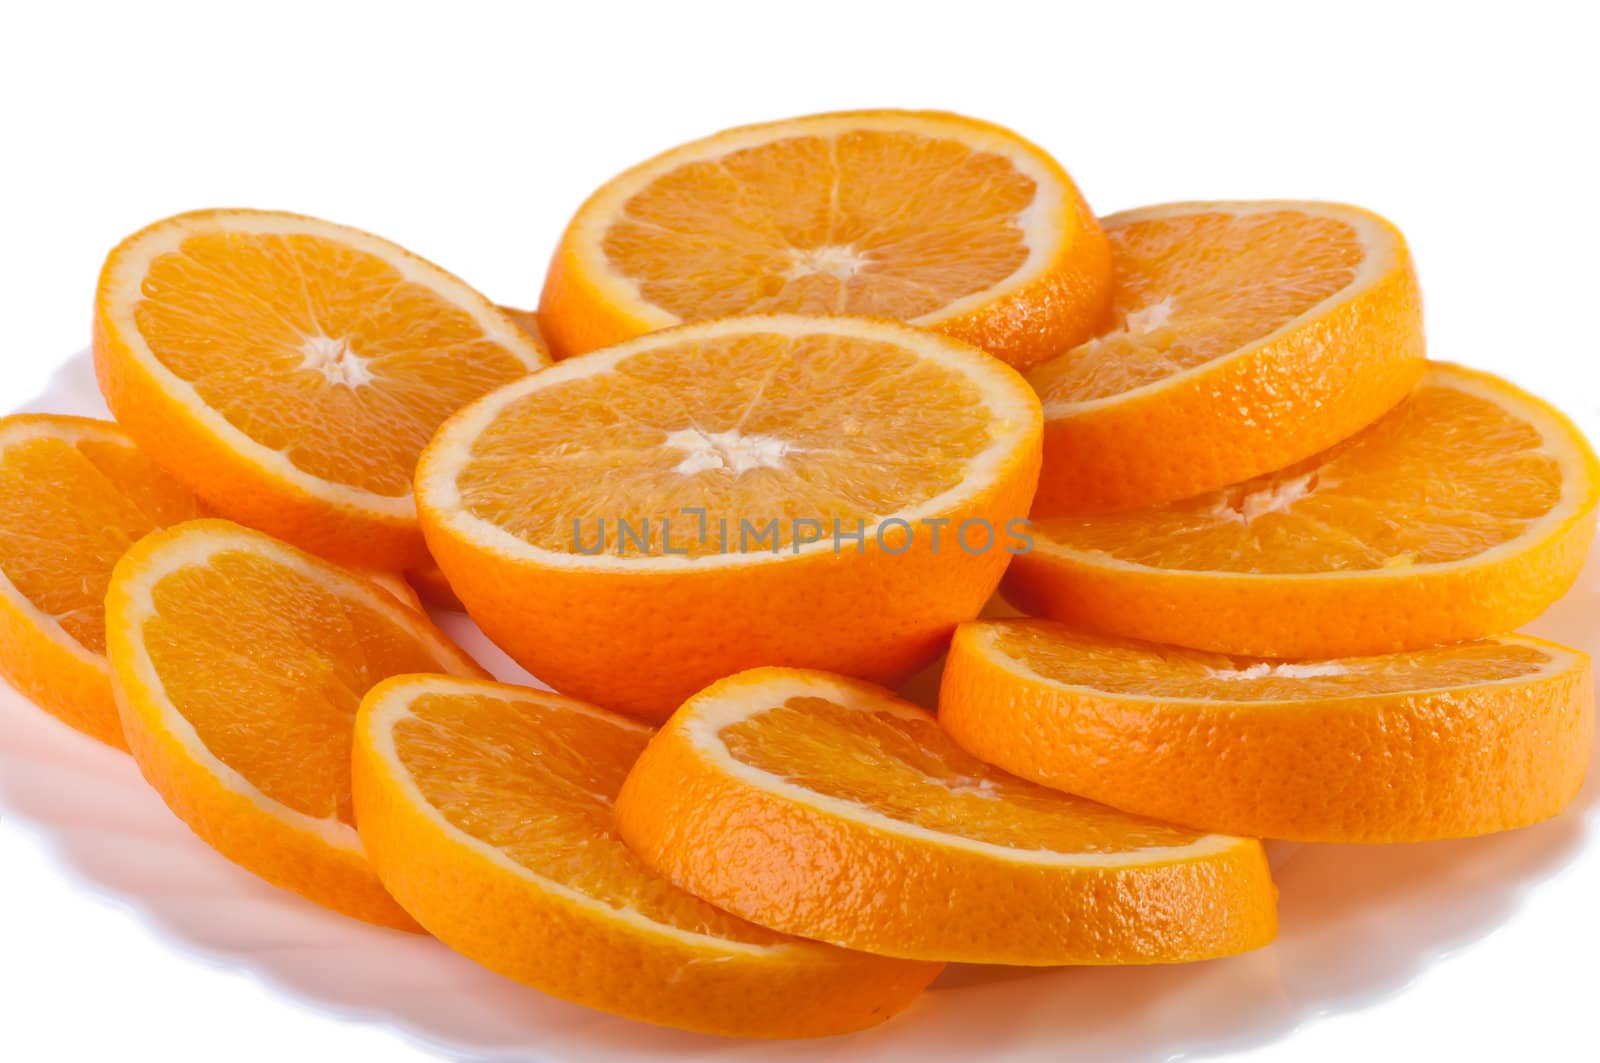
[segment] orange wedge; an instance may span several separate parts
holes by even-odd
[[[455,409],[549,361],[540,344],[460,280],[387,241],[332,223],[276,212],[217,210],[180,215],[154,224],[122,242],[108,257],[100,278],[95,307],[95,361],[102,391],[117,420],[150,457],[222,514],[324,555],[373,568],[399,568],[426,563],[410,488],[416,457],[439,424]]]
[[[1358,208],[1322,202],[1174,203],[1117,214],[1103,221],[1113,249],[1117,281],[1112,328],[1029,372],[1046,413],[1045,461],[1035,516],[1123,510],[1192,496],[1292,464],[1331,446],[1369,424],[1401,401],[1422,374],[1424,349],[1420,292],[1405,241],[1390,222]]]
[[[153,465],[115,424],[72,416],[26,414],[0,418],[0,673],[29,699],[78,730],[118,748],[127,748],[110,687],[103,597],[115,563],[132,543],[157,528],[203,515],[195,497]]]
[[[1507,632],[1537,615],[1572,585],[1594,535],[1600,464],[1578,430],[1552,407],[1496,377],[1450,365],[1432,363],[1419,387],[1400,407],[1347,441],[1287,470],[1181,502],[1126,513],[1034,522],[1032,551],[1017,558],[1008,575],[1006,597],[1027,612],[1118,635],[1244,656],[1319,658],[1385,653]]]
[[[1538,639],[1509,636],[1391,655],[1288,663],[1243,659],[1082,634],[1045,621],[1009,620],[963,624],[953,640],[940,691],[939,722],[970,753],[1028,779],[1134,812],[1208,830],[1316,842],[1404,842],[1477,835],[1525,826],[1554,816],[1577,795],[1589,760],[1595,721],[1592,669],[1586,654]]]
[[[836,1034],[873,1025],[903,1009],[939,971],[939,965],[869,956],[776,934],[729,915],[673,887],[644,866],[617,838],[610,807],[626,773],[651,734],[646,726],[561,696],[495,683],[435,676],[407,676],[388,680],[369,691],[357,720],[353,770],[355,807],[363,842],[379,875],[402,905],[443,942],[502,975],[568,1000],[643,1021],[725,1035],[776,1038]]]
[[[648,719],[662,719],[696,689],[734,671],[766,663],[821,667],[881,679],[909,673],[941,651],[956,623],[977,615],[1016,549],[1037,473],[1040,424],[1037,400],[1016,372],[961,341],[888,322],[786,315],[727,319],[664,331],[557,365],[501,389],[453,417],[425,451],[416,477],[419,510],[431,552],[470,614],[518,663],[560,691]]]
[[[478,676],[480,670],[422,615],[367,580],[265,536],[226,521],[199,519],[146,536],[117,563],[106,597],[107,652],[124,732],[141,771],[178,817],[221,854],[270,882],[347,915],[383,925],[414,929],[413,923],[385,892],[362,852],[353,825],[349,787],[352,723],[361,698],[379,680],[401,672],[435,671]]]
[[[900,319],[972,342],[1015,366],[1027,365],[1081,342],[1103,326],[1111,293],[1110,259],[1104,235],[1068,175],[1047,153],[1007,129],[955,114],[880,110],[817,115],[733,129],[669,150],[613,179],[592,195],[571,222],[552,261],[539,310],[540,323],[558,356],[577,354],[676,324],[747,313],[832,313]]]
[[[1015,778],[964,753],[940,728],[932,715],[873,685],[817,672],[762,667],[720,681],[689,700],[655,736],[627,778],[615,807],[621,836],[648,864],[695,895],[761,925],[852,948],[898,957],[1028,965],[1178,962],[1232,954],[1267,944],[1276,935],[1275,894],[1261,846],[1254,840],[1195,832],[1127,814]]]

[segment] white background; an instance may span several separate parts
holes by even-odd
[[[86,345],[92,288],[102,256],[124,234],[163,215],[200,206],[256,206],[310,212],[385,234],[457,272],[503,303],[534,305],[546,258],[569,212],[597,182],[652,152],[735,123],[845,107],[898,106],[957,109],[1011,125],[1057,154],[1101,213],[1170,199],[1286,197],[1346,199],[1384,212],[1408,233],[1423,281],[1432,355],[1497,370],[1555,399],[1590,426],[1600,418],[1597,329],[1600,87],[1596,24],[1579,6],[1340,4],[1205,5],[799,2],[784,4],[343,5],[315,4],[7,4],[0,18],[0,410],[27,402],[62,359]],[[66,868],[46,832],[8,815],[0,820],[0,1057],[15,1059],[433,1059],[386,1029],[335,1018],[192,954]],[[1195,1050],[1256,1058],[1593,1056],[1593,958],[1600,933],[1600,846],[1585,815],[1540,829],[1551,850],[1536,872],[1499,886],[1491,908],[1368,991],[1359,984],[1280,1029],[1209,1040]],[[1430,861],[1396,855],[1392,875],[1425,875]],[[1166,1040],[1142,1046],[1138,1058],[1184,1051]],[[1439,882],[1439,891],[1473,890],[1472,873]],[[1426,899],[1428,882],[1403,884]]]

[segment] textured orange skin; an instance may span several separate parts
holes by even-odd
[[[782,676],[789,670],[762,668],[728,678],[691,699],[653,738],[624,784],[616,805],[618,832],[643,859],[683,889],[757,924],[865,951],[908,958],[1020,965],[1177,963],[1231,954],[1266,945],[1276,937],[1275,890],[1260,843],[1244,839],[1219,857],[1128,868],[1047,868],[1009,864],[972,852],[894,836],[784,799],[725,773],[700,755],[684,731],[697,703],[732,687]]]
[[[939,972],[942,966],[813,949],[729,962],[724,954],[666,936],[653,938],[582,909],[501,866],[445,830],[407,799],[388,764],[376,753],[370,712],[358,715],[353,758],[353,795],[362,841],[374,866],[395,897],[444,943],[500,975],[569,1001],[641,1021],[728,1036],[783,1038],[826,1036],[870,1027],[904,1010]],[[406,677],[394,677],[369,692],[366,704]]]
[[[946,665],[939,697],[939,721],[963,749],[1025,778],[1132,812],[1208,831],[1311,842],[1410,842],[1481,835],[1529,825],[1557,815],[1582,787],[1592,745],[1595,719],[1592,667],[1585,654],[1577,668],[1519,685],[1287,703],[1183,703],[1069,689],[1006,669],[976,641],[977,623],[958,628]]]
[[[86,662],[39,628],[32,619],[7,599],[0,596],[0,674],[24,696],[71,727],[119,750],[127,749],[107,673]]]
[[[1395,268],[1365,292],[1244,357],[1224,358],[1161,388],[1046,421],[1044,466],[1033,515],[1037,517],[1117,511],[1186,498],[1295,464],[1352,435],[1398,404],[1422,378],[1425,354],[1421,294],[1408,249],[1397,230],[1398,257]]]
[[[900,556],[883,553],[869,535],[866,552],[858,555],[848,543],[838,556],[830,549],[777,561],[691,571],[617,572],[539,567],[458,537],[425,504],[420,508],[429,546],[455,592],[485,633],[518,663],[557,690],[656,723],[666,718],[687,696],[715,679],[765,663],[822,668],[887,681],[907,676],[939,654],[957,623],[975,616],[994,591],[1011,556],[1000,547],[974,556],[952,548],[948,532],[968,518],[988,519],[997,530],[1026,510],[1037,474],[1037,450],[1030,450],[1017,470],[965,508],[945,514],[952,521],[937,555],[924,533]]]
[[[1035,531],[1037,549],[1015,559],[1002,588],[1007,600],[1026,613],[1126,637],[1243,656],[1295,659],[1371,655],[1475,639],[1514,630],[1537,616],[1573,586],[1594,536],[1596,519],[1592,506],[1555,534],[1502,560],[1418,573],[1383,570],[1370,575],[1292,576],[1199,572],[1101,565],[1091,557],[1053,553]]]
[[[128,745],[142,774],[179,819],[221,855],[268,882],[342,914],[374,924],[419,933],[417,923],[396,904],[360,851],[337,848],[276,816],[229,787],[193,757],[163,721],[159,693],[148,688],[130,666],[140,634],[128,619],[127,577],[155,550],[175,535],[201,524],[231,527],[226,521],[197,521],[146,536],[120,561],[107,594],[107,651],[113,667],[113,689]],[[462,654],[461,671],[477,675],[485,674]]]
[[[863,553],[846,541],[837,555],[830,546],[813,553],[733,566],[683,570],[627,571],[545,567],[461,537],[419,491],[419,517],[431,552],[449,585],[484,632],[522,666],[560,692],[653,722],[664,720],[684,699],[711,681],[763,663],[821,668],[888,682],[909,675],[941,653],[956,623],[975,617],[996,588],[1012,555],[1005,550],[1007,522],[1026,514],[1039,474],[1038,420],[990,487],[956,507],[926,519],[948,518],[936,553],[928,529],[918,527],[911,546],[898,556],[881,550],[869,532]],[[954,545],[955,530],[967,519],[986,519],[996,531],[995,547],[974,556]],[[437,454],[430,446],[418,464],[419,483],[427,474]]]
[[[1040,159],[1048,164],[1066,192],[1070,230],[1053,260],[1037,279],[987,304],[951,318],[925,323],[924,327],[970,342],[1020,370],[1091,338],[1109,323],[1113,278],[1110,246],[1098,221],[1064,169],[1042,150],[1034,148]],[[576,246],[575,224],[569,224],[552,258],[539,305],[538,320],[554,357],[561,359],[617,343],[658,328],[618,305],[596,284]],[[977,127],[1017,135],[988,123],[960,116],[938,113]],[[892,111],[851,112],[865,117],[897,113]],[[584,214],[598,192],[577,213]]]

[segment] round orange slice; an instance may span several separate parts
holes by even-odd
[[[1477,638],[1513,630],[1540,613],[1571,586],[1593,539],[1600,466],[1580,431],[1551,406],[1493,376],[1445,364],[1431,364],[1417,390],[1395,410],[1349,440],[1286,470],[1180,502],[1117,514],[1034,521],[1032,550],[1018,557],[1007,576],[1006,597],[1023,610],[1107,633],[1243,656],[1311,658],[1376,654]]]
[[[437,676],[406,676],[388,680],[369,691],[357,720],[353,768],[355,807],[363,842],[379,875],[402,905],[443,942],[502,975],[570,1001],[648,1022],[724,1035],[774,1038],[831,1035],[875,1025],[906,1007],[939,971],[939,965],[871,956],[785,936],[750,924],[678,890],[644,866],[617,838],[610,811],[616,792],[651,733],[646,726],[570,699],[515,686]]]
[[[118,748],[127,748],[111,690],[106,653],[104,598],[114,565],[130,545],[157,528],[204,515],[196,498],[146,459],[117,425],[73,416],[26,414],[0,418],[0,673],[32,701],[76,729]]]
[[[1043,399],[1046,418],[1045,461],[1034,515],[1114,511],[1185,498],[1290,465],[1335,444],[1378,418],[1404,398],[1423,372],[1424,345],[1420,293],[1406,242],[1394,225],[1360,208],[1328,203],[1268,201],[1171,204],[1134,210],[1104,219],[1118,276],[1111,329],[1032,369],[1028,377]]]
[[[1009,130],[963,116],[934,112],[879,110],[816,115],[732,129],[667,151],[613,179],[592,195],[571,222],[552,261],[538,314],[545,333],[558,356],[577,354],[676,324],[748,313],[830,313],[895,318],[965,339],[1016,366],[1025,366],[1080,342],[1102,327],[1111,296],[1110,258],[1104,235],[1069,177],[1048,154]]]
[[[132,235],[111,252],[101,273],[95,304],[95,361],[102,391],[118,422],[150,457],[222,514],[339,561],[376,568],[401,568],[426,562],[410,487],[416,458],[439,424],[462,404],[549,362],[539,343],[463,282],[393,244],[354,229],[296,215],[264,211],[214,210],[177,215]]]
[[[649,865],[698,897],[763,926],[856,949],[905,958],[1027,965],[1152,963],[1197,960],[1245,951],[1269,943],[1276,933],[1275,894],[1261,846],[1255,840],[1192,831],[1121,812],[1015,778],[972,757],[953,742],[932,715],[870,684],[817,672],[763,667],[722,680],[689,700],[652,740],[623,785],[615,807],[620,835]]]
[[[1284,663],[1231,657],[1088,635],[1046,621],[1008,620],[963,624],[952,642],[939,697],[939,722],[964,749],[1019,776],[1137,813],[1214,831],[1315,842],[1403,842],[1478,835],[1525,826],[1554,816],[1577,795],[1589,760],[1595,721],[1592,669],[1586,654],[1541,640],[1510,636],[1390,655]]]
[[[200,519],[147,535],[117,563],[106,596],[107,653],[124,732],[142,773],[181,820],[224,856],[272,883],[341,913],[383,925],[414,929],[414,924],[385,892],[362,852],[351,814],[350,756],[353,719],[365,691],[391,674],[428,671],[480,676],[482,671],[424,617],[369,581],[262,534],[225,521]]]
[[[1037,400],[1017,373],[968,344],[927,331],[863,319],[781,315],[725,319],[656,333],[533,374],[464,409],[441,429],[419,463],[416,492],[427,543],[454,591],[483,630],[522,666],[562,692],[649,719],[663,719],[687,696],[714,679],[764,663],[819,667],[880,679],[908,674],[940,652],[957,622],[977,616],[1022,538],[1037,471],[1040,426]]]

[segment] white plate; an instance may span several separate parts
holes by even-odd
[[[505,981],[425,938],[374,928],[336,916],[263,883],[214,854],[167,811],[127,758],[71,731],[0,685],[0,810],[31,822],[88,889],[107,895],[163,931],[174,946],[241,969],[311,1008],[390,1027],[452,1058],[634,1061],[645,1059],[933,1061],[952,1060],[1166,1059],[1262,1045],[1316,1016],[1359,1008],[1397,990],[1438,958],[1497,929],[1543,879],[1576,857],[1597,858],[1585,845],[1584,817],[1596,797],[1595,773],[1575,806],[1549,824],[1484,839],[1394,847],[1274,846],[1273,855],[1281,896],[1281,936],[1274,945],[1242,957],[1176,967],[1028,970],[953,966],[906,1014],[873,1031],[825,1041],[779,1043],[730,1041],[651,1027],[573,1006]],[[1530,629],[1540,635],[1600,653],[1600,566],[1591,563],[1573,592]],[[30,408],[106,417],[86,352],[69,360]],[[462,616],[441,614],[442,624],[501,679],[529,681]]]

